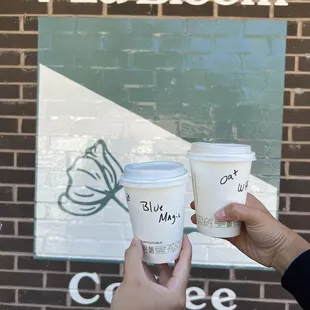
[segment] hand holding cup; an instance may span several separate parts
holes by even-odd
[[[235,246],[248,257],[265,266],[274,268],[283,274],[291,262],[302,253],[310,247],[309,243],[296,233],[285,226],[272,216],[262,203],[252,195],[248,193],[247,196],[246,204],[232,203],[221,209],[216,212],[216,219],[221,222],[230,221],[242,221],[241,232],[238,236],[230,238],[224,238]],[[192,223],[197,224],[196,215],[192,215]],[[195,211],[195,203],[191,202],[191,208]]]

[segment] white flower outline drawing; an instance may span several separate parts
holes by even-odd
[[[90,216],[100,211],[108,204],[110,200],[114,200],[117,204],[127,212],[129,212],[127,207],[116,197],[116,193],[123,188],[119,183],[119,176],[123,171],[122,167],[108,149],[106,144],[101,138],[92,146],[87,149],[86,150],[84,155],[76,158],[72,165],[67,169],[67,173],[69,180],[66,191],[59,196],[58,203],[61,210],[72,215],[79,216]]]

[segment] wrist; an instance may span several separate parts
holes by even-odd
[[[279,247],[276,252],[272,263],[272,267],[278,271],[282,275],[283,275],[292,262],[299,256],[304,252],[310,249],[310,244],[304,239],[292,230],[286,229],[286,233],[284,235],[284,239]]]

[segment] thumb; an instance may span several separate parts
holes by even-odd
[[[215,216],[218,221],[234,221],[232,220],[242,221],[246,223],[247,224],[257,224],[261,222],[263,217],[264,213],[259,210],[249,208],[243,204],[233,203],[221,209],[216,212]]]
[[[142,260],[143,256],[143,250],[141,242],[138,238],[135,237],[132,241],[129,248],[127,249],[125,253],[124,272],[124,278],[132,278],[142,274],[143,272],[143,264]]]

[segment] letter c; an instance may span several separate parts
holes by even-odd
[[[69,284],[69,293],[72,299],[76,302],[83,305],[87,305],[95,303],[99,298],[99,294],[98,294],[93,297],[89,299],[87,299],[83,297],[79,294],[79,290],[78,287],[79,283],[82,278],[87,277],[93,280],[96,284],[100,284],[100,280],[98,275],[96,274],[98,273],[92,273],[82,272],[84,273],[79,273],[74,276],[71,280]]]

